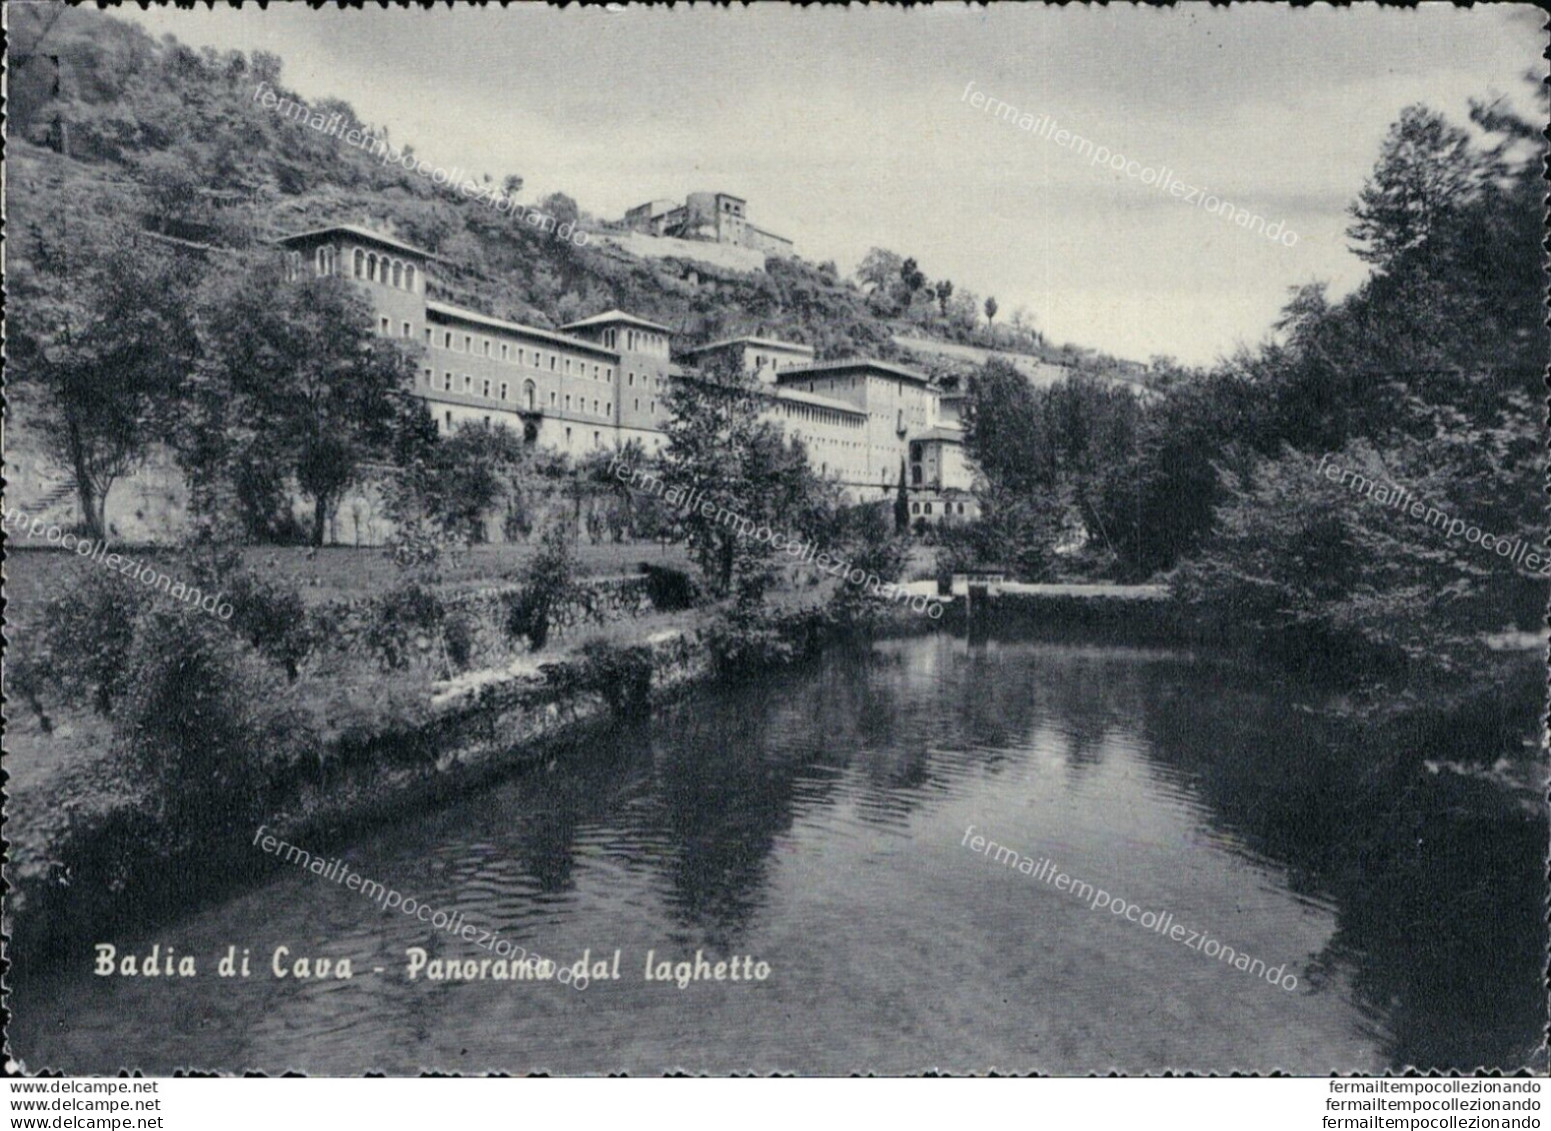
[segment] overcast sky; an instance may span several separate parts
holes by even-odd
[[[1158,352],[1201,363],[1264,337],[1290,286],[1323,278],[1342,294],[1362,276],[1362,265],[1346,251],[1344,210],[1370,171],[1387,128],[1406,104],[1423,101],[1463,123],[1471,96],[1526,102],[1525,71],[1543,73],[1541,17],[1530,5],[1388,9],[1050,7],[1029,4],[968,8],[552,9],[312,10],[303,6],[115,13],[194,45],[269,50],[284,58],[286,83],[309,98],[335,96],[437,165],[526,178],[528,199],[559,189],[602,218],[649,199],[720,189],[745,197],[752,222],[794,239],[803,257],[851,268],[875,244],[917,258],[929,276],[998,297],[1004,316],[1025,305],[1048,336],[1143,360]],[[999,99],[1262,216],[1298,236],[1289,249],[975,109],[963,97],[967,83]]]

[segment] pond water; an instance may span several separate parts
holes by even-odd
[[[1375,790],[1290,692],[1219,661],[1169,651],[1050,641],[973,642],[943,634],[830,653],[814,664],[753,686],[708,691],[477,795],[316,850],[414,899],[564,963],[619,956],[620,977],[578,990],[551,982],[408,980],[405,951],[422,947],[429,958],[491,958],[494,953],[297,866],[284,866],[261,886],[148,931],[108,939],[122,956],[169,948],[197,959],[198,977],[95,977],[91,952],[13,986],[12,1053],[33,1070],[292,1069],[312,1074],[461,1072],[947,1072],[1376,1071],[1407,1065],[1525,1064],[1546,1018],[1537,981],[1543,822],[1506,819],[1472,796],[1429,796],[1426,783]],[[1283,972],[1281,985],[1042,880],[972,848],[977,834]],[[647,951],[658,961],[742,959],[769,964],[765,981],[646,981]],[[280,945],[296,956],[350,957],[351,980],[274,978],[270,959]],[[250,951],[250,977],[219,978],[216,962],[232,946]]]

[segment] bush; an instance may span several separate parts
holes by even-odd
[[[621,716],[639,716],[647,713],[650,706],[650,692],[653,667],[651,649],[644,645],[619,645],[603,639],[590,640],[583,646],[581,660],[583,687],[601,693],[615,714]]]
[[[151,801],[184,846],[215,841],[252,826],[263,815],[265,782],[271,765],[293,758],[310,744],[290,717],[273,706],[283,692],[270,668],[208,615],[185,608],[155,609],[142,618],[127,662],[129,677],[116,717],[118,733]]]
[[[44,734],[53,733],[53,722],[40,698],[53,680],[44,659],[31,654],[23,655],[18,654],[10,658],[0,671],[4,678],[4,688],[7,699],[21,699],[34,713]]]
[[[472,620],[467,613],[456,612],[447,616],[442,628],[442,636],[449,663],[455,672],[466,671],[471,664],[474,642],[474,628]]]
[[[677,611],[692,608],[700,598],[699,586],[686,572],[677,569],[642,562],[638,569],[646,576],[648,596],[654,608],[660,611]]]
[[[976,568],[980,564],[979,553],[967,528],[954,528],[943,531],[935,557],[935,572],[939,595],[948,595],[951,591],[952,576],[957,573]]]
[[[309,626],[306,607],[299,589],[291,583],[262,575],[250,570],[243,570],[224,577],[221,584],[233,612],[228,625],[266,657],[284,668],[288,679],[293,681],[298,677],[300,664],[312,650],[314,642]]]
[[[759,604],[741,603],[723,612],[703,631],[718,674],[735,679],[757,675],[771,668],[788,665],[816,653],[834,622],[828,610],[814,609],[802,614],[783,616]]]
[[[446,615],[443,603],[433,591],[420,582],[411,580],[401,582],[374,600],[365,635],[365,644],[389,670],[407,668],[415,648],[427,652],[433,639],[440,631]]]
[[[508,599],[506,630],[511,639],[527,639],[531,651],[539,651],[547,641],[551,627],[564,603],[575,595],[574,564],[568,532],[562,522],[549,525],[543,534],[538,551],[521,572],[518,591]]]
[[[909,538],[893,532],[880,506],[858,509],[850,523],[844,549],[848,574],[859,569],[865,576],[863,583],[856,583],[847,578],[841,580],[832,597],[835,614],[840,620],[858,626],[872,619],[883,596],[881,588],[897,584],[908,559]]]
[[[98,713],[108,714],[124,691],[129,675],[128,657],[135,637],[135,623],[150,601],[145,592],[116,573],[93,571],[74,589],[47,602],[43,618],[43,642],[34,676],[54,683],[68,701],[87,700]]]

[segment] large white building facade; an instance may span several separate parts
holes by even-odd
[[[665,444],[667,383],[722,358],[756,376],[766,398],[765,416],[804,443],[815,472],[836,481],[857,502],[893,497],[903,473],[914,518],[927,523],[974,517],[973,470],[963,456],[963,436],[956,413],[924,375],[901,365],[867,359],[815,362],[811,347],[769,338],[739,337],[681,351],[682,367],[673,364],[670,328],[614,309],[549,331],[428,299],[425,287],[438,259],[428,252],[364,228],[339,224],[283,238],[293,270],[344,277],[359,284],[373,307],[378,333],[423,347],[415,388],[444,434],[470,422],[505,425],[546,449],[579,456],[636,441],[651,455]]]

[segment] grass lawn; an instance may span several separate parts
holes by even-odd
[[[309,604],[382,591],[396,583],[401,573],[381,548],[327,547],[314,551],[305,547],[256,546],[243,549],[245,564],[256,570],[276,569],[296,584]],[[57,550],[37,550],[10,542],[4,568],[7,619],[14,625],[24,625],[49,598],[62,592],[90,570],[106,569],[106,565]],[[511,582],[534,552],[537,544],[503,544],[476,547],[443,560],[445,587],[449,592]],[[682,546],[650,543],[577,545],[578,573],[586,578],[635,574],[643,561],[695,572]],[[128,549],[125,556],[155,567],[179,581],[175,555],[148,549]]]

